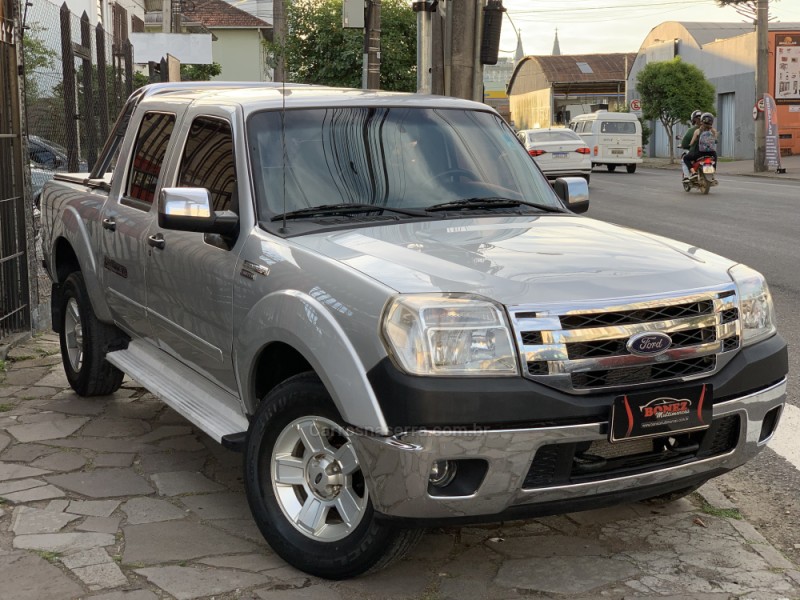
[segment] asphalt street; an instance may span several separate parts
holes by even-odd
[[[779,331],[789,344],[789,378],[788,405],[778,432],[766,451],[742,468],[718,479],[717,484],[731,501],[781,552],[800,564],[800,510],[796,502],[800,482],[800,436],[795,435],[800,422],[800,354],[793,349],[800,348],[800,279],[797,274],[800,263],[800,246],[797,242],[800,229],[800,181],[720,173],[719,184],[707,195],[682,190],[679,170],[659,169],[640,169],[634,174],[596,169],[591,179],[589,216],[684,241],[749,265],[766,275],[776,306]]]

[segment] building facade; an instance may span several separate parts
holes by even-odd
[[[638,98],[636,75],[650,62],[670,60],[677,56],[702,70],[716,91],[716,121],[719,132],[719,152],[721,156],[739,159],[753,159],[755,143],[755,126],[753,111],[755,104],[756,35],[752,24],[726,23],[665,22],[653,29],[643,42],[628,76],[628,102]],[[771,23],[769,27],[769,92],[777,101],[781,153],[800,155],[800,23]],[[648,155],[665,157],[669,155],[669,141],[663,127],[657,122],[653,122]],[[677,128],[681,135],[685,128]]]
[[[626,74],[636,55],[631,53],[608,54],[528,56],[517,63],[508,87],[511,120],[518,129],[525,129],[565,125],[575,116],[599,109],[622,110],[626,105],[625,96]]]

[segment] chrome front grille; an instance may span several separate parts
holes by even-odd
[[[736,289],[728,286],[677,297],[652,297],[609,302],[605,305],[548,306],[536,307],[524,306],[508,307],[521,352],[521,361],[527,377],[565,391],[579,393],[664,382],[688,380],[715,372],[723,366],[740,346],[740,330]],[[632,335],[646,332],[660,332],[668,334],[673,339],[668,351],[656,356],[633,355],[626,346]]]

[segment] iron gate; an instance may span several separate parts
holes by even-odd
[[[21,131],[19,84],[16,53],[17,35],[15,24],[15,0],[0,0],[0,339],[12,333],[24,331],[30,328],[30,308],[24,189],[23,153]]]

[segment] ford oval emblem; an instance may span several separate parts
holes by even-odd
[[[627,341],[626,348],[633,354],[643,356],[656,356],[665,352],[669,349],[672,343],[671,337],[665,333],[657,332],[644,332],[634,335]]]

